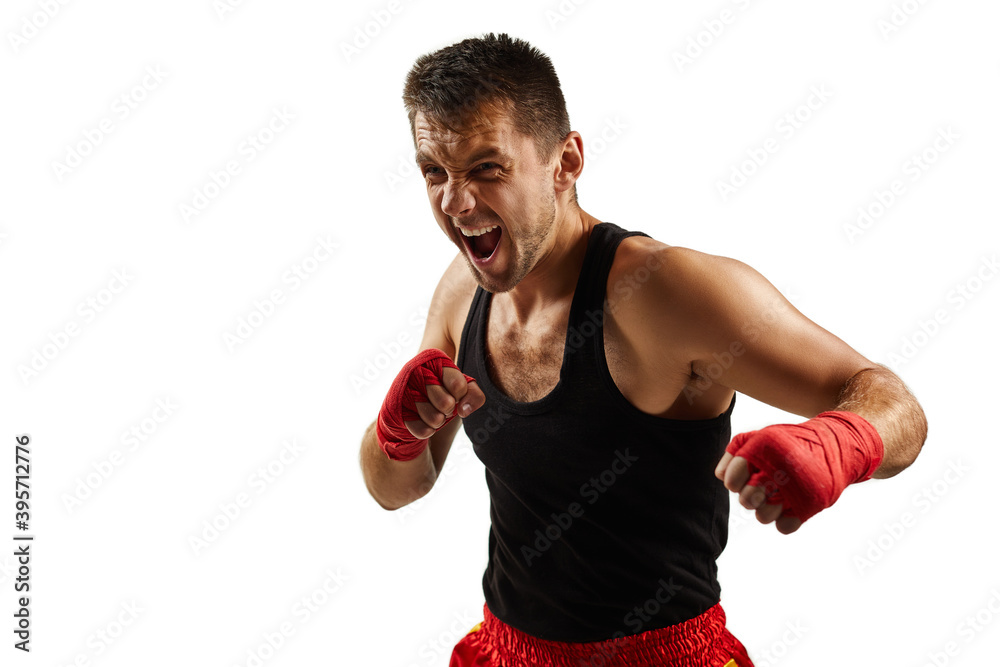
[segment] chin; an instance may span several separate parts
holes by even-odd
[[[465,259],[470,272],[473,276],[479,286],[483,288],[484,290],[493,294],[506,292],[512,290],[517,284],[510,284],[509,281],[497,282],[489,278],[476,268],[468,256],[463,250],[463,256]]]

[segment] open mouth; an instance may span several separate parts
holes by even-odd
[[[462,235],[465,244],[474,258],[484,260],[491,258],[498,247],[502,233],[500,226],[494,226],[490,228],[485,228],[487,231],[478,232],[474,234],[465,230],[459,230]]]

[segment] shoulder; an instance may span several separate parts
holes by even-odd
[[[649,282],[657,296],[680,296],[684,294],[692,294],[697,297],[708,296],[714,292],[738,290],[742,288],[753,288],[768,281],[750,266],[736,259],[712,254],[681,246],[672,246],[651,238],[636,235],[623,239],[618,248],[609,278],[609,285],[617,283],[639,285]]]
[[[466,316],[478,285],[471,273],[461,253],[457,253],[455,257],[445,269],[435,289],[428,312],[427,323],[421,349],[434,348],[441,349],[453,359],[457,358],[457,351]]]
[[[702,339],[709,330],[725,328],[734,321],[745,321],[764,306],[778,300],[788,305],[770,282],[750,266],[736,259],[712,254],[681,246],[672,246],[648,237],[632,236],[621,241],[608,279],[607,308],[618,312],[637,326],[650,327],[660,334],[692,336]]]
[[[695,294],[703,296],[753,271],[750,267],[737,260],[721,256],[713,255],[686,247],[669,245],[653,238],[636,235],[622,240],[616,252],[608,281],[608,297],[618,296],[620,301],[623,295],[660,299]]]

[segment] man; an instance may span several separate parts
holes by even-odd
[[[478,665],[752,665],[742,644],[726,630],[714,563],[726,543],[730,491],[763,522],[786,534],[835,501],[848,484],[895,475],[913,462],[926,436],[923,410],[899,379],[799,313],[758,272],[735,260],[672,246],[596,218],[579,207],[575,186],[584,166],[582,139],[570,126],[559,82],[549,59],[522,41],[490,34],[420,57],[407,77],[404,94],[420,168],[437,224],[459,251],[435,290],[420,353],[403,367],[361,445],[361,465],[368,490],[382,507],[396,510],[429,492],[462,423],[484,465],[491,498],[490,560],[484,578],[484,620],[455,647],[451,666]],[[808,419],[800,425],[778,425],[730,438],[729,422],[737,391]]]

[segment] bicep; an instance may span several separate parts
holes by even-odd
[[[694,373],[783,410],[806,417],[834,408],[841,390],[849,378],[864,368],[870,368],[875,365],[839,338],[802,314],[763,276],[747,265],[732,259],[696,253],[684,259],[687,307],[697,314],[686,329],[687,339],[691,341],[691,368]]]

